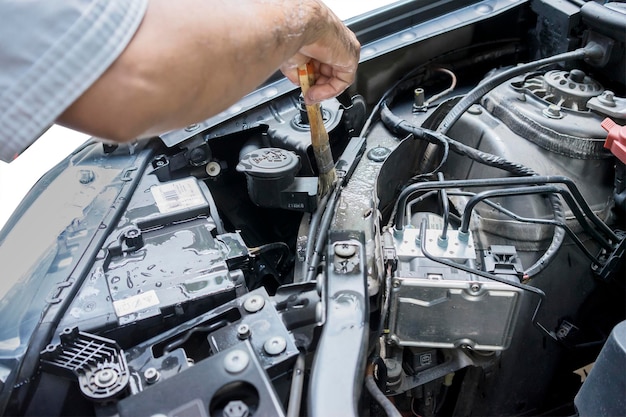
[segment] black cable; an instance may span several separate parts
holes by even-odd
[[[447,232],[449,225],[449,203],[447,193],[444,187],[439,192],[439,196],[441,201],[442,207],[443,224],[441,233],[440,238],[443,241],[447,240]],[[438,172],[438,179],[440,182],[444,182],[444,177],[442,172]]]
[[[524,187],[490,190],[479,193],[470,199],[466,205],[462,218],[460,230],[463,233],[467,233],[469,230],[470,215],[475,205],[483,199],[496,196],[519,195],[546,193],[560,194],[565,199],[573,213],[585,231],[594,237],[604,249],[611,250],[613,245],[602,236],[586,222],[585,217],[579,206],[570,193],[563,189],[552,185],[545,185],[541,186]],[[541,183],[548,184],[551,182]]]
[[[400,229],[404,227],[405,209],[409,198],[415,193],[440,189],[444,187],[449,188],[494,187],[503,186],[518,186],[557,183],[565,184],[569,192],[559,189],[558,193],[565,198],[584,230],[596,238],[605,249],[612,249],[611,241],[615,242],[620,241],[613,231],[589,208],[580,192],[571,179],[563,176],[534,176],[532,177],[516,177],[461,180],[449,180],[444,183],[438,182],[430,182],[413,184],[405,188],[400,194],[396,202],[396,228]],[[551,244],[544,254],[536,263],[526,270],[526,274],[530,277],[534,276],[546,267],[553,258],[565,235],[565,231],[560,227],[556,227],[554,231],[559,230],[561,235],[558,240],[554,236]],[[566,223],[562,210],[555,214],[556,221],[560,223]],[[589,225],[588,220],[609,237],[608,241]],[[559,200],[556,194],[551,194],[551,201]],[[559,246],[554,245],[556,241]]]
[[[369,364],[365,379],[365,384],[367,389],[369,393],[372,397],[383,409],[385,413],[388,417],[401,417],[402,415],[395,406],[384,394],[379,388],[374,379],[372,370],[373,366],[372,364]]]
[[[610,241],[617,242],[619,238],[589,207],[574,182],[569,178],[562,176],[536,176],[532,177],[514,177],[460,180],[448,180],[444,183],[438,182],[432,182],[412,184],[404,189],[400,194],[396,202],[397,207],[396,228],[401,228],[405,225],[401,222],[404,216],[404,211],[408,200],[413,194],[424,191],[438,190],[443,187],[448,188],[464,188],[487,187],[516,186],[532,185],[557,183],[564,184],[570,192],[573,206],[578,208],[578,210],[581,214],[581,223],[586,218],[590,220],[594,225],[609,237]]]
[[[429,253],[425,245],[426,239],[426,222],[424,219],[420,226],[420,249],[423,255],[428,259],[435,262],[476,275],[498,282],[515,287],[534,294],[538,296],[539,300],[533,313],[531,319],[532,323],[538,328],[553,339],[557,340],[556,335],[552,332],[548,331],[545,327],[538,322],[537,317],[539,311],[546,297],[545,293],[538,288],[508,280],[501,278],[496,275],[461,264],[449,261],[443,258],[439,258]]]
[[[580,13],[582,21],[602,34],[622,40],[626,39],[626,18],[624,18],[624,14],[617,10],[615,10],[593,1],[590,1],[585,3],[581,6]]]
[[[327,207],[328,200],[331,194],[330,192],[324,195],[320,201],[316,210],[311,219],[307,241],[305,251],[305,258],[304,262],[305,268],[305,274],[308,274],[307,270],[308,271],[314,251],[317,234],[319,233],[319,224],[324,213]]]
[[[436,132],[426,129],[416,127],[392,113],[385,101],[381,105],[380,114],[382,123],[395,134],[403,136],[407,134],[412,135],[415,139],[424,140],[432,144],[438,145],[442,147],[443,153],[439,163],[434,169],[427,173],[417,175],[412,178],[413,181],[426,177],[432,176],[439,171],[447,160],[449,153],[450,145],[449,147],[450,139]]]
[[[441,122],[436,130],[441,133],[446,134],[452,126],[462,115],[467,110],[483,96],[497,86],[512,78],[525,73],[545,66],[564,61],[582,59],[603,53],[597,49],[595,44],[572,51],[559,54],[517,66],[501,72],[482,82],[477,86],[471,90],[452,108]]]
[[[360,138],[367,135],[372,124],[376,117],[380,112],[382,103],[386,101],[392,102],[398,90],[403,91],[400,87],[407,83],[417,76],[419,72],[445,58],[452,55],[469,50],[499,44],[506,44],[519,40],[511,39],[502,39],[504,40],[491,41],[470,45],[466,47],[451,51],[443,55],[432,59],[412,69],[387,90],[385,92],[373,108],[364,125],[360,133]],[[476,58],[484,61],[494,54],[499,57],[508,54],[519,53],[518,47],[506,46],[491,52],[483,54]],[[411,83],[411,88],[414,86]]]
[[[481,200],[495,210],[517,221],[526,223],[557,226],[562,227],[570,238],[575,244],[594,264],[599,265],[600,261],[592,254],[588,250],[583,243],[569,226],[565,223],[560,223],[554,220],[534,218],[528,218],[520,216],[517,214],[488,199]],[[466,192],[449,192],[449,195],[472,197],[476,195],[476,193]],[[459,217],[459,224],[461,220]]]
[[[327,205],[321,219],[319,228],[316,236],[314,250],[309,263],[306,272],[305,282],[313,281],[322,256],[321,254],[325,245],[329,227],[334,215],[335,206],[339,198],[340,192],[340,188],[335,181],[333,187],[328,194],[330,194]]]

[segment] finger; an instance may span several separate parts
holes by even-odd
[[[299,81],[297,69],[299,65],[306,64],[310,59],[310,58],[298,53],[288,60],[283,63],[279,68],[282,73],[295,85],[299,85]]]

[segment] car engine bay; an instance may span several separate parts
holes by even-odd
[[[0,235],[3,246],[21,251],[43,245],[25,276],[0,302],[4,324],[0,334],[0,405],[4,415],[190,416],[513,415],[595,415],[601,402],[611,416],[624,409],[626,351],[605,348],[620,343],[616,332],[625,319],[626,179],[626,3],[606,2],[490,0],[478,2],[403,3],[349,22],[363,45],[357,80],[343,96],[321,103],[338,179],[328,193],[320,195],[307,115],[298,89],[275,77],[235,106],[208,120],[151,140],[117,146],[92,141],[72,154],[40,183]],[[73,190],[78,214],[48,238],[32,234],[56,209],[43,201],[57,188]],[[607,366],[620,371],[603,378],[588,370]]]

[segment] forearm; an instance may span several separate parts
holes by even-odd
[[[327,37],[332,41],[323,41],[324,45],[340,42],[351,42],[344,39],[332,40],[336,36],[345,36],[345,33],[332,33],[333,26],[328,24],[328,10],[313,1],[273,0],[231,1],[197,0],[152,0],[143,22],[128,47],[98,81],[63,114],[59,122],[95,135],[115,140],[128,140],[136,137],[153,135],[204,119],[223,110],[260,84],[282,64],[302,50],[311,55],[333,53],[314,50],[321,47],[316,43],[319,37]],[[289,73],[289,64],[285,64],[284,71]],[[353,61],[347,61],[346,65],[353,65]]]

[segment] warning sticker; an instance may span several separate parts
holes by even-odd
[[[140,311],[160,304],[157,294],[153,289],[144,293],[139,294],[124,299],[118,300],[113,302],[114,309],[118,317],[120,317]]]
[[[200,189],[194,177],[185,179],[157,186],[152,187],[151,191],[160,213],[164,214],[177,211],[205,205],[207,204],[206,200]]]

